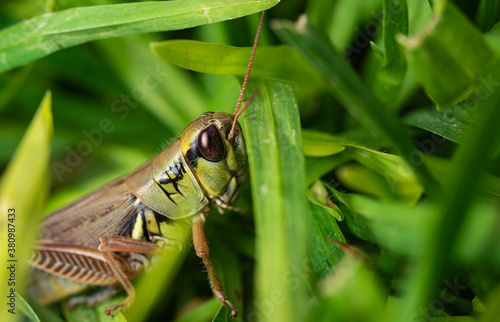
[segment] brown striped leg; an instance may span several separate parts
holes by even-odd
[[[230,307],[232,311],[231,314],[232,318],[237,316],[237,309],[227,298],[223,291],[222,286],[215,270],[209,258],[209,248],[205,236],[203,229],[206,214],[203,214],[197,219],[193,223],[193,242],[196,252],[197,256],[201,258],[207,270],[212,287],[213,292],[219,302]]]

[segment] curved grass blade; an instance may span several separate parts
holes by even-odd
[[[306,298],[306,285],[309,263],[307,256],[307,249],[309,212],[306,199],[304,167],[298,110],[292,87],[281,83],[266,81],[257,82],[254,78],[246,93],[251,93],[258,89],[260,93],[245,113],[244,118],[252,184],[252,197],[254,205],[256,232],[256,278],[254,309],[252,318],[262,321],[303,321],[307,313]]]
[[[276,4],[280,0],[241,0],[237,2],[227,1],[208,2],[203,0],[189,0],[185,1],[149,2],[83,7],[74,8],[38,16],[11,26],[0,31],[0,72],[8,70],[45,56],[58,50],[98,39],[133,35],[143,33],[183,29],[236,18],[265,10]]]
[[[309,206],[311,210],[311,225],[312,227],[311,240],[309,244],[309,250],[313,267],[315,272],[315,275],[320,278],[329,273],[336,264],[340,261],[344,254],[343,250],[332,242],[332,239],[343,243],[347,243],[335,219],[327,209],[311,202],[310,201]]]
[[[200,42],[191,40],[173,40],[151,44],[151,48],[156,55],[165,60],[186,69],[216,75],[231,75],[244,76],[248,66],[248,58],[251,53],[252,47],[238,47]],[[323,88],[320,75],[305,62],[295,49],[288,46],[260,46],[252,67],[252,76],[284,80],[294,82],[301,93],[307,94]]]
[[[309,130],[303,130],[303,137],[305,142],[316,142],[316,145],[322,145],[337,144],[346,148],[341,154],[348,155],[353,159],[383,176],[387,181],[392,189],[399,195],[408,199],[408,201],[416,201],[422,194],[422,188],[415,175],[414,171],[404,162],[403,158],[396,155],[385,153],[368,148],[360,144],[342,137],[333,135],[326,133]]]
[[[50,145],[53,130],[51,106],[51,93],[47,91],[29,127],[2,177],[0,188],[0,211],[6,215],[0,216],[0,221],[2,229],[0,233],[0,240],[3,245],[7,246],[8,228],[14,229],[15,247],[15,252],[8,252],[7,247],[3,248],[1,258],[13,261],[8,264],[15,265],[17,278],[13,286],[8,285],[10,270],[4,269],[0,272],[0,277],[5,281],[0,290],[3,299],[8,299],[7,295],[11,294],[11,287],[17,292],[21,291],[26,268],[23,264],[30,253],[32,243],[37,233],[38,222],[48,193],[48,169],[50,153]],[[8,321],[12,316],[5,307],[0,314],[0,321]],[[14,209],[15,217],[8,217],[9,209]]]
[[[40,318],[39,318],[34,310],[30,305],[21,295],[17,294],[16,295],[16,296],[19,302],[19,307],[21,312],[30,320],[36,322],[40,322]]]
[[[465,110],[464,110],[460,104],[442,111],[438,111],[434,109],[425,109],[417,110],[408,114],[404,118],[405,123],[431,132],[436,134],[455,143],[464,144],[464,134],[475,126],[477,125],[476,115]],[[436,140],[444,140],[443,139],[436,138]]]

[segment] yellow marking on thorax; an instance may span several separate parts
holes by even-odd
[[[144,238],[143,224],[142,211],[139,211],[137,214],[136,221],[135,223],[132,231],[131,238],[139,240],[145,239]]]
[[[149,233],[155,235],[161,235],[159,227],[154,214],[152,210],[150,209],[146,209],[145,212],[146,227]]]

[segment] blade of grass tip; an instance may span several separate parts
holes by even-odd
[[[390,143],[393,147],[404,159],[408,164],[412,165],[417,176],[430,196],[437,196],[439,187],[424,163],[422,154],[413,144],[407,130],[400,120],[364,85],[362,81],[352,68],[345,60],[333,47],[329,40],[319,31],[303,16],[299,20],[296,25],[288,21],[276,21],[271,25],[280,39],[296,48],[323,76],[327,87],[353,116],[357,118],[366,128],[377,132]]]
[[[275,82],[257,82],[254,78],[246,92],[251,93],[259,89],[260,93],[245,113],[244,118],[252,184],[252,195],[255,213],[256,235],[256,296],[254,311],[250,313],[249,317],[263,321],[300,321],[307,315],[305,304],[306,283],[309,266],[307,254],[308,211],[305,190],[304,165],[302,153],[299,118],[297,106],[291,86]]]
[[[21,295],[17,294],[16,295],[16,296],[19,301],[19,307],[21,311],[26,317],[32,321],[36,322],[40,322],[40,318],[38,317],[36,313],[30,305]]]
[[[135,35],[143,33],[183,29],[236,18],[265,10],[275,5],[280,0],[242,0],[235,2],[212,2],[208,3],[204,0],[192,0],[190,1],[172,1],[133,3],[73,8],[35,17],[6,28],[0,31],[0,72],[22,65],[62,49],[98,39]]]
[[[477,111],[479,115],[478,127],[473,128],[467,138],[468,144],[460,148],[454,157],[452,174],[447,181],[445,187],[449,193],[441,200],[440,211],[434,219],[434,225],[430,227],[424,246],[424,251],[421,256],[420,264],[414,271],[406,289],[408,296],[402,314],[399,319],[415,315],[420,307],[428,307],[427,302],[431,299],[434,286],[441,282],[449,266],[453,261],[449,251],[455,243],[462,228],[468,211],[477,194],[477,188],[485,174],[492,164],[494,148],[500,139],[497,122],[500,117],[500,109],[497,108],[500,103],[500,90],[491,91],[489,96],[482,101]],[[488,78],[496,81],[500,80],[500,63],[497,63]]]
[[[51,101],[51,93],[47,91],[34,117],[3,176],[0,187],[0,211],[4,214],[0,218],[2,230],[0,234],[1,244],[10,247],[4,247],[2,258],[9,262],[4,264],[15,265],[16,284],[11,286],[6,283],[1,287],[2,299],[10,299],[10,295],[21,290],[22,281],[26,270],[25,260],[29,255],[44,203],[48,193],[48,170],[53,126],[52,122]],[[12,316],[5,307],[0,314],[0,321],[8,321]],[[0,273],[0,277],[5,281],[9,280],[10,270],[4,269]],[[14,239],[12,247],[7,243]]]

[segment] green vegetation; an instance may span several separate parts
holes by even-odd
[[[7,245],[7,208],[16,208],[17,303],[17,317],[25,321],[108,321],[103,308],[123,300],[123,294],[93,308],[81,305],[68,312],[61,303],[43,308],[21,290],[28,268],[20,264],[26,259],[36,228],[43,215],[128,172],[164,149],[190,121],[207,111],[233,111],[248,61],[261,10],[268,10],[246,95],[259,94],[240,120],[244,130],[252,179],[235,205],[248,213],[211,213],[205,226],[213,262],[230,300],[239,307],[240,317],[228,319],[229,311],[213,297],[202,265],[190,246],[162,258],[150,272],[133,281],[138,295],[132,308],[113,317],[117,321],[169,320],[188,321],[496,321],[500,314],[500,166],[500,132],[497,125],[500,115],[500,1],[308,0],[263,0],[217,1],[210,8],[204,0],[120,3],[114,0],[40,1],[25,0],[0,3],[0,166],[1,243]],[[8,270],[0,271],[2,298],[8,295]],[[189,246],[190,228],[178,229],[176,239]],[[0,312],[0,321],[12,319],[5,305]],[[2,265],[9,254],[2,249]]]

